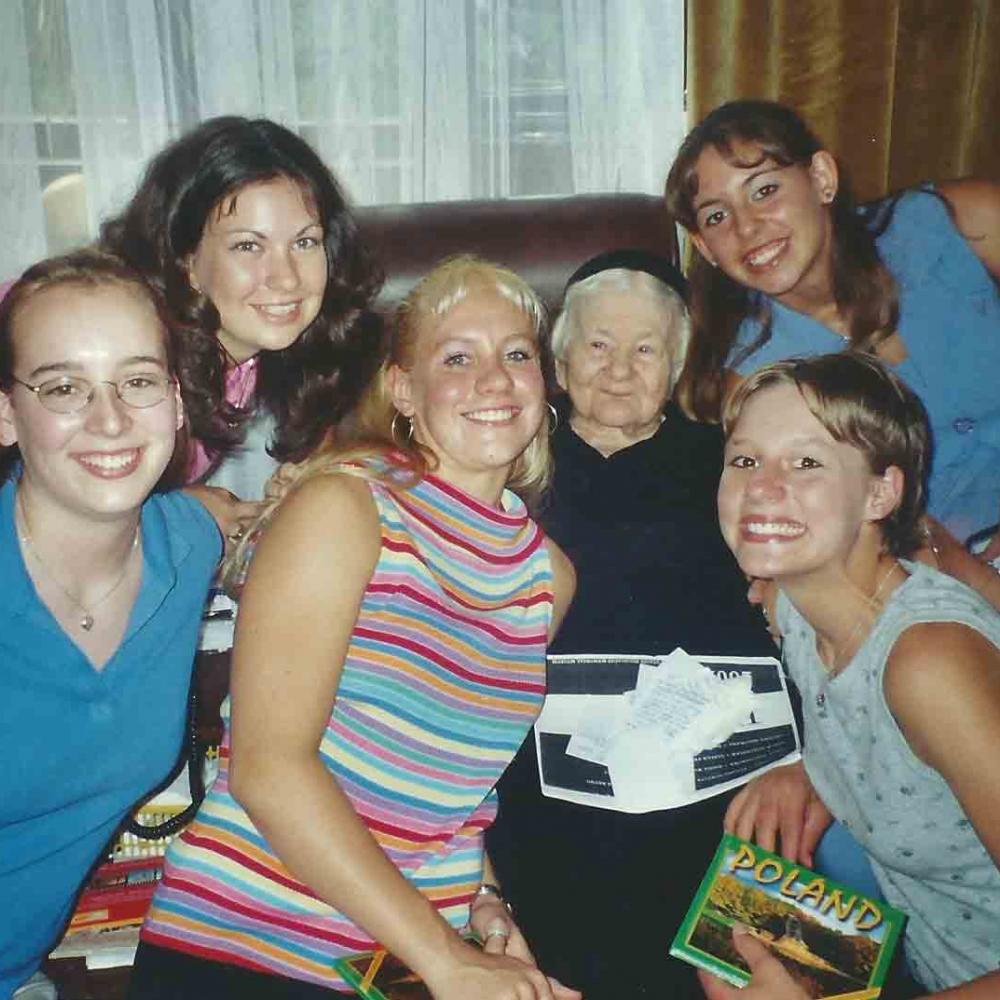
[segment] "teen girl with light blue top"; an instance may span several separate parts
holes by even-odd
[[[836,161],[791,109],[766,101],[735,101],[715,109],[684,141],[668,180],[668,203],[700,252],[691,269],[693,311],[699,336],[684,380],[688,403],[703,416],[718,419],[711,411],[728,368],[743,376],[763,365],[789,356],[818,354],[850,347],[875,351],[918,393],[930,415],[935,451],[929,489],[929,510],[960,539],[1000,520],[1000,400],[990,374],[1000,369],[1000,184],[968,180],[915,189],[858,211]]]

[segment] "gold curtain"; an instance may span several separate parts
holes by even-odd
[[[794,106],[847,168],[859,198],[864,200],[923,181],[972,176],[1000,179],[1000,0],[688,0],[688,111],[692,125],[719,103],[736,98],[768,98]]]

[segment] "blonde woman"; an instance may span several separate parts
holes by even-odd
[[[543,308],[521,278],[481,261],[459,257],[431,271],[403,303],[391,347],[349,430],[308,462],[261,536],[243,594],[235,648],[231,719],[219,778],[195,822],[175,847],[143,933],[132,996],[287,996],[329,996],[329,989],[350,991],[332,968],[338,956],[383,945],[420,974],[437,1000],[575,997],[538,971],[491,878],[481,839],[495,813],[493,785],[530,728],[544,694],[545,648],[574,591],[572,567],[530,519],[518,494],[538,490],[548,477],[547,421],[538,340]],[[482,951],[463,941],[459,933],[468,923],[486,943]]]

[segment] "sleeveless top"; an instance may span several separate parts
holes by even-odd
[[[544,696],[545,651],[552,604],[551,566],[543,535],[515,494],[504,491],[501,509],[491,508],[431,475],[411,487],[395,489],[368,479],[381,525],[381,551],[352,633],[334,706],[317,752],[387,856],[454,928],[466,925],[470,900],[481,880],[484,831],[496,814],[494,785],[536,718]],[[170,846],[163,878],[142,931],[143,940],[162,947],[335,988],[348,989],[331,966],[335,957],[376,947],[372,936],[312,893],[289,872],[228,790],[229,718],[218,777],[192,825]]]
[[[822,800],[867,850],[886,900],[907,913],[906,951],[913,972],[929,989],[944,989],[996,970],[1000,949],[1000,873],[943,777],[915,756],[886,704],[883,686],[884,667],[896,639],[911,625],[922,622],[958,622],[969,626],[1000,648],[1000,615],[965,585],[924,565],[901,561],[911,577],[892,593],[872,632],[850,664],[831,680],[816,652],[815,633],[783,593],[779,593],[778,610],[788,668],[801,692],[806,740],[803,755],[807,772]]]
[[[900,308],[899,332],[909,355],[894,371],[919,395],[928,412],[934,436],[935,450],[929,490],[929,510],[960,538],[996,522],[1000,516],[1000,397],[992,374],[1000,371],[1000,288],[955,225],[943,200],[926,190],[916,189],[899,196],[885,231],[875,239],[879,254],[898,284]],[[773,324],[770,340],[744,358],[744,353],[760,332],[757,320],[745,319],[729,361],[743,375],[773,361],[797,355],[814,355],[842,350],[846,341],[818,321],[771,300]],[[881,226],[892,200],[877,203],[866,212],[872,227]]]

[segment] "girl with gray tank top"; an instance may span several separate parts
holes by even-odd
[[[727,445],[718,503],[723,534],[746,574],[775,582],[775,608],[789,671],[802,692],[805,726],[804,769],[823,806],[850,829],[868,852],[885,899],[909,914],[904,947],[910,970],[927,991],[968,999],[1000,995],[1000,828],[993,820],[1000,810],[1000,618],[976,592],[932,567],[906,558],[926,544],[924,521],[930,442],[924,407],[909,388],[871,356],[852,352],[776,362],[751,375],[727,401],[724,417]],[[759,941],[742,933],[734,940],[755,974],[740,999],[796,1000],[806,996]],[[730,989],[707,976],[705,989],[712,1000],[731,997]],[[752,786],[740,802],[749,815],[758,806]]]

